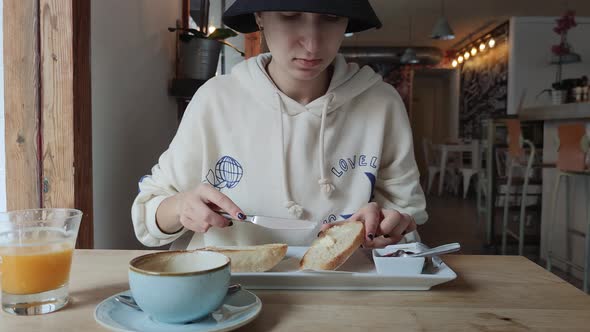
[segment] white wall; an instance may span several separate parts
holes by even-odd
[[[181,0],[176,0],[93,0],[91,4],[91,56],[92,84],[93,160],[94,226],[96,248],[141,248],[134,235],[130,215],[131,204],[138,191],[138,179],[148,172],[171,141],[176,129],[177,106],[175,100],[167,95],[168,83],[174,76],[175,44],[175,34],[167,31],[167,27],[175,25],[175,21],[181,17]]]
[[[5,123],[4,100],[4,85],[3,62],[3,0],[0,0],[0,211],[6,211],[6,164],[5,160],[6,156],[5,153]]]
[[[559,43],[559,36],[552,31],[556,23],[554,17],[512,17],[510,24],[510,51],[508,89],[508,114],[515,114],[522,94],[526,90],[526,95],[524,107],[547,105],[551,102],[547,94],[537,99],[536,97],[542,90],[551,88],[551,84],[555,82],[557,67],[549,64],[551,57],[551,46]],[[590,18],[577,17],[578,26],[569,31],[568,40],[573,47],[575,52],[582,56],[582,63],[564,65],[562,78],[578,78],[584,75],[590,76]]]

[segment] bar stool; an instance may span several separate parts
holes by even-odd
[[[518,249],[519,255],[523,255],[524,247],[524,231],[526,212],[527,198],[529,186],[529,180],[535,156],[535,146],[531,141],[523,139],[521,131],[520,121],[517,119],[506,119],[506,123],[508,131],[508,152],[506,161],[507,169],[507,180],[504,204],[504,211],[502,229],[502,245],[501,249],[502,255],[506,255],[507,234],[518,240]],[[510,198],[512,190],[513,170],[518,167],[524,168],[524,182],[522,189],[520,205],[519,230],[517,234],[508,229]],[[524,145],[528,146],[529,153],[527,158]]]
[[[586,203],[588,221],[586,225],[587,229],[585,233],[570,228],[569,201],[568,179],[572,178],[581,180],[585,182],[585,197],[590,197],[590,171],[587,167],[585,160],[586,153],[589,153],[589,141],[584,124],[572,124],[562,125],[558,127],[559,142],[557,166],[558,172],[553,194],[552,220],[549,226],[547,253],[547,270],[551,271],[553,260],[559,261],[584,273],[583,290],[588,294],[590,287],[590,209],[590,204]],[[556,221],[556,212],[558,195],[562,179],[565,179],[565,185],[566,197],[565,202],[566,218],[566,247],[569,247],[569,234],[580,236],[585,238],[584,268],[571,261],[571,257],[564,259],[556,256],[553,252],[554,225]]]

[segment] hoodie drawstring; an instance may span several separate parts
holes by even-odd
[[[287,177],[286,164],[286,159],[284,134],[283,113],[283,104],[280,96],[277,91],[276,95],[279,106],[280,119],[281,139],[281,160],[283,176],[283,183],[286,200],[284,204],[285,208],[287,208],[289,213],[296,218],[300,219],[303,214],[303,209],[298,203],[293,200],[291,195]]]
[[[328,198],[330,197],[335,188],[332,182],[326,177],[324,164],[325,162],[325,155],[324,150],[325,146],[325,125],[328,108],[334,97],[334,95],[330,94],[327,99],[324,105],[322,112],[319,139],[319,161],[320,171],[321,177],[318,182],[319,183],[321,192]]]

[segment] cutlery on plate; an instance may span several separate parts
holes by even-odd
[[[461,247],[459,243],[452,243],[443,245],[427,250],[416,253],[411,251],[407,251],[402,249],[399,249],[391,253],[382,255],[382,257],[430,257],[459,251]]]

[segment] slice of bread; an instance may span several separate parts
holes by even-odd
[[[303,257],[300,263],[300,269],[327,270],[335,270],[347,260],[364,241],[364,224],[359,221],[347,221],[327,229],[319,238],[314,241]]]
[[[231,261],[231,273],[248,272],[262,272],[270,270],[275,266],[285,257],[288,246],[285,244],[266,244],[266,245],[235,247],[207,247],[201,250],[213,251],[221,253],[229,257]]]

